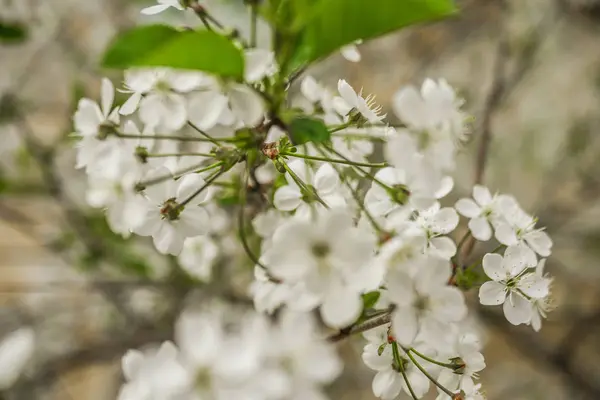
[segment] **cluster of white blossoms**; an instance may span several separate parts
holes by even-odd
[[[372,384],[375,396],[392,400],[402,392],[419,399],[434,385],[442,398],[482,399],[476,374],[485,367],[477,332],[469,327],[464,292],[478,287],[481,305],[502,305],[509,323],[530,325],[538,331],[548,309],[551,279],[542,272],[553,243],[511,196],[493,195],[484,186],[474,186],[472,197],[447,206],[444,199],[452,190],[456,155],[467,132],[462,102],[445,80],[426,79],[420,89],[410,86],[397,91],[392,101],[395,124],[391,124],[373,96],[363,94],[341,79],[333,92],[309,76],[301,78],[299,97],[275,103],[269,90],[281,83],[274,55],[266,50],[246,49],[245,82],[234,82],[197,72],[159,68],[126,71],[122,91],[130,96],[121,107],[114,106],[114,85],[104,79],[100,104],[82,98],[74,118],[78,144],[77,167],[84,168],[89,179],[88,203],[105,210],[109,225],[117,234],[151,236],[159,253],[177,255],[183,268],[193,277],[207,282],[221,253],[243,248],[252,264],[255,280],[249,289],[257,312],[223,317],[224,308],[184,313],[178,323],[176,345],[170,342],[146,354],[131,350],[122,360],[126,382],[119,399],[323,399],[321,387],[339,375],[342,365],[311,317],[316,310],[323,325],[337,332],[329,341],[363,332],[367,342],[362,356],[366,365],[377,372]],[[473,243],[493,239],[498,242],[495,250],[474,261]],[[184,9],[179,1],[162,1],[144,12],[150,14],[172,7]],[[468,233],[456,235],[461,214],[468,219]],[[382,145],[384,159],[373,163],[375,144]],[[355,47],[343,49],[349,58],[360,59]],[[475,279],[474,269],[482,269],[489,279]]]
[[[332,346],[322,340],[314,316],[287,311],[278,316],[276,323],[256,313],[250,313],[216,304],[209,309],[184,311],[177,322],[175,329],[175,343],[168,341],[146,351],[129,350],[122,359],[122,367],[126,381],[119,393],[118,400],[165,399],[263,399],[267,400],[286,399],[300,400],[324,398],[321,387],[331,382],[341,373],[343,365]]]

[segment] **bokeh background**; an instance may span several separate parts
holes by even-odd
[[[467,195],[473,182],[483,182],[493,190],[514,193],[525,209],[537,215],[554,240],[554,251],[546,266],[554,278],[555,309],[538,335],[528,327],[511,327],[498,310],[478,307],[476,292],[469,295],[473,317],[485,332],[487,367],[481,376],[489,399],[600,399],[600,0],[458,0],[462,13],[454,19],[411,28],[360,46],[363,60],[355,65],[336,55],[308,72],[334,87],[340,77],[376,96],[388,111],[392,95],[401,85],[420,84],[425,77],[445,77],[466,99],[466,109],[475,116],[471,137],[460,157],[455,198]],[[98,98],[100,78],[106,75],[118,83],[120,74],[98,68],[98,58],[114,34],[136,24],[158,20],[138,14],[149,1],[127,0],[1,0],[0,18],[23,22],[29,35],[24,42],[0,46],[0,338],[21,326],[34,326],[38,340],[33,362],[7,399],[105,400],[115,398],[120,382],[120,358],[125,350],[170,338],[173,320],[190,288],[184,279],[169,271],[175,260],[156,256],[145,240],[125,241],[111,234],[98,214],[84,205],[85,180],[73,167],[74,157],[69,135],[73,110],[80,96]],[[372,374],[360,361],[360,340],[339,345],[347,361],[344,375],[331,389],[332,400],[374,399],[370,389]],[[239,0],[206,1],[211,11],[228,24],[245,28],[247,18]],[[222,276],[203,289],[203,295],[220,294],[223,286],[232,284]],[[193,17],[169,12],[158,18],[196,26]]]

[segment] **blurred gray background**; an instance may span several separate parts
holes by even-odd
[[[478,308],[477,293],[469,293],[472,314],[485,332],[487,367],[481,376],[488,399],[600,399],[600,88],[600,0],[458,0],[461,14],[454,19],[412,28],[360,46],[364,60],[354,65],[336,54],[309,72],[333,87],[340,77],[374,95],[387,110],[393,93],[404,84],[420,84],[425,77],[446,78],[466,100],[466,107],[475,117],[471,138],[461,154],[454,200],[468,194],[473,183],[479,180],[494,190],[513,193],[525,209],[538,216],[554,240],[554,251],[546,267],[555,277],[554,289],[556,308],[537,335],[528,327],[512,327],[494,308]],[[74,107],[81,96],[98,98],[100,78],[107,75],[118,83],[120,74],[98,68],[98,59],[110,39],[121,30],[141,22],[157,21],[138,14],[149,1],[115,0],[1,0],[0,17],[23,22],[29,28],[26,42],[0,47],[0,337],[21,325],[33,325],[40,339],[33,364],[9,399],[113,399],[119,386],[119,359],[126,349],[169,338],[181,298],[177,277],[170,277],[165,286],[154,281],[168,266],[155,265],[142,282],[125,279],[115,270],[144,268],[132,247],[147,253],[144,243],[126,244],[108,233],[100,218],[83,205],[84,178],[73,167],[73,151],[68,139]],[[345,375],[330,389],[332,400],[372,399],[371,386],[372,373],[360,361],[361,341],[357,340],[339,345],[347,360]],[[248,21],[238,0],[206,2],[210,10],[229,25],[243,25]],[[159,18],[197,25],[193,17],[168,13]],[[160,310],[152,308],[158,295],[169,299]]]

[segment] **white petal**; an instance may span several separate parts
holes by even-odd
[[[352,44],[351,45],[343,46],[340,50],[343,57],[347,60],[353,62],[359,62],[361,59],[361,55],[356,45]]]
[[[450,193],[454,186],[454,181],[452,177],[450,176],[446,176],[442,178],[440,182],[440,186],[435,193],[435,197],[436,199],[440,199],[444,197]]]
[[[505,302],[503,308],[505,317],[511,324],[516,325],[523,324],[529,322],[531,318],[532,311],[530,302],[519,294],[511,293]]]
[[[22,373],[25,367],[33,355],[35,342],[35,333],[30,327],[23,327],[7,335],[0,344],[0,390],[7,389],[15,383]]]
[[[496,281],[503,280],[506,276],[506,271],[504,267],[504,262],[503,257],[497,254],[489,253],[483,257],[482,265],[483,263],[483,268],[487,276]]]
[[[474,218],[480,215],[482,210],[473,200],[466,198],[458,200],[455,205],[455,209],[462,215],[468,218]]]
[[[356,321],[362,310],[362,301],[360,295],[352,291],[345,288],[337,288],[328,293],[320,309],[321,315],[324,321],[328,326],[333,327],[342,328],[347,326]]]
[[[111,81],[106,78],[102,78],[101,101],[101,107],[103,115],[106,117],[110,114],[114,100],[114,87]]]
[[[515,245],[519,242],[515,232],[513,228],[511,228],[508,224],[504,223],[500,223],[495,226],[495,236],[498,241],[503,244],[507,246]]]
[[[401,307],[395,309],[392,315],[392,326],[394,337],[396,338],[397,342],[404,346],[411,346],[417,334],[418,328],[418,323],[417,316],[413,307],[409,306],[410,307]]]
[[[461,291],[454,287],[446,286],[431,294],[432,308],[432,314],[434,314],[436,319],[445,322],[456,322],[461,320],[467,315],[467,309],[463,295]]]
[[[444,236],[445,237],[437,237],[430,240],[430,245],[436,254],[440,257],[448,260],[456,254],[457,248],[454,242],[448,237]]]
[[[187,199],[201,188],[206,184],[205,180],[199,174],[191,173],[186,175],[179,180],[178,185],[176,196],[176,201],[181,203]],[[193,199],[191,200],[189,204],[199,204],[205,201],[208,195],[208,190],[205,189]]]
[[[492,197],[489,190],[485,187],[480,185],[475,185],[473,188],[473,197],[478,204],[482,206],[486,206],[492,202]]]
[[[134,113],[137,109],[142,98],[142,94],[139,92],[134,92],[120,108],[118,112],[122,115],[129,115]]]
[[[385,400],[390,400],[396,398],[400,392],[402,385],[401,380],[401,376],[397,372],[390,368],[389,370],[385,371],[378,372],[374,378],[372,384],[372,389],[375,396]]]
[[[163,4],[159,4],[157,5],[152,6],[142,9],[140,12],[145,15],[155,15],[160,13],[164,11],[170,7],[171,6]]]
[[[285,211],[292,211],[296,209],[301,204],[302,200],[302,195],[300,191],[295,187],[288,185],[279,188],[275,193],[273,202],[275,207],[280,210]]]
[[[137,350],[128,350],[122,358],[121,362],[122,366],[123,374],[127,380],[133,380],[143,365],[144,361],[144,357],[143,353]]]
[[[243,122],[245,126],[252,127],[256,126],[264,118],[265,108],[262,98],[254,90],[247,86],[237,84],[230,87],[229,94],[230,107],[234,114]]]
[[[185,237],[192,237],[208,233],[210,229],[210,219],[208,213],[205,208],[194,205],[189,205],[181,212],[180,219],[178,222],[178,228]]]
[[[546,297],[549,293],[549,280],[540,277],[535,273],[531,273],[526,275],[521,278],[518,284],[518,288],[524,293],[528,296],[532,298],[538,299]]]
[[[338,91],[343,100],[344,100],[352,107],[357,107],[357,95],[353,88],[344,80],[340,79],[338,82]]]
[[[449,207],[446,207],[437,212],[431,222],[433,229],[438,233],[447,234],[454,230],[458,224],[459,220],[458,215],[454,209]]]
[[[401,120],[409,125],[417,127],[426,127],[428,115],[425,103],[419,93],[414,87],[410,86],[411,87],[404,88],[395,94],[393,98],[393,108],[395,113]]]
[[[474,238],[481,241],[489,241],[492,235],[492,230],[490,225],[486,218],[482,217],[477,217],[469,220],[468,226]]]
[[[500,283],[492,281],[488,281],[483,284],[480,288],[479,293],[480,303],[484,305],[498,305],[504,302],[506,297],[505,286]]]
[[[326,163],[321,166],[317,171],[314,178],[314,186],[318,194],[328,194],[334,191],[338,188],[340,182],[338,174],[334,168],[330,164]]]
[[[213,91],[195,93],[188,102],[188,111],[189,119],[202,130],[208,130],[214,127],[218,122],[221,116],[227,107],[229,101],[226,95]]]
[[[245,50],[245,81],[251,83],[259,81],[273,72],[274,68],[274,53],[268,50],[255,48],[254,49]]]
[[[527,243],[535,252],[539,254],[543,257],[548,257],[551,253],[551,249],[553,244],[552,241],[546,232],[542,231],[534,231],[525,235],[525,239]]]

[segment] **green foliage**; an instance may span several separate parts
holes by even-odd
[[[380,292],[378,291],[371,291],[373,292],[369,292],[362,295],[363,305],[363,310],[366,310],[374,307],[380,297]]]
[[[292,119],[288,126],[289,132],[294,145],[298,145],[310,142],[316,143],[325,142],[330,140],[331,135],[326,126],[323,122],[317,119],[301,116],[299,116]]]
[[[299,29],[292,58],[291,66],[296,67],[323,58],[345,45],[350,44],[358,40],[366,40],[378,37],[409,25],[437,19],[451,15],[457,11],[453,0],[303,0],[291,0],[299,14],[295,17],[291,26]]]
[[[0,44],[14,44],[19,43],[23,41],[27,38],[27,29],[23,25],[16,23],[11,23],[0,21]]]
[[[110,45],[103,59],[103,67],[122,69],[134,67],[156,67],[160,66],[184,69],[199,70],[230,78],[242,79],[244,74],[244,58],[242,52],[226,37],[211,31],[180,31],[168,26],[160,25],[149,25],[136,28],[122,34]]]

